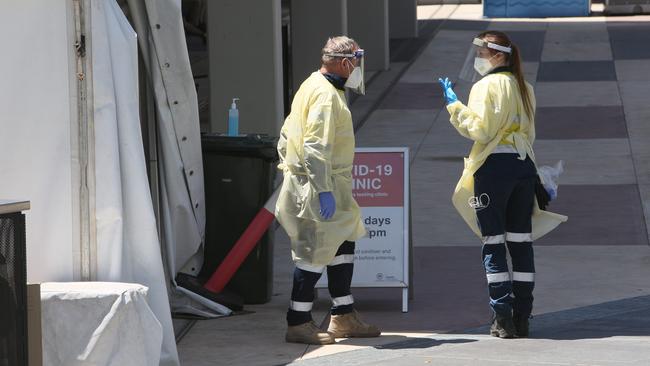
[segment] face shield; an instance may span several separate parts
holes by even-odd
[[[459,77],[462,80],[471,82],[475,82],[495,68],[493,64],[495,58],[498,53],[493,54],[491,50],[509,54],[513,51],[511,48],[492,43],[478,38],[474,38],[471,49],[469,51],[462,68]]]
[[[347,59],[352,58],[357,59],[357,64],[352,71],[349,76],[344,86],[359,94],[363,95],[365,94],[364,71],[364,55],[365,53],[363,49],[357,49],[352,53],[348,54],[338,53],[334,53],[326,54],[327,56],[336,57],[342,57]]]

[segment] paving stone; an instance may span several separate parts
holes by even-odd
[[[408,62],[412,60],[418,53],[430,40],[425,39],[413,38],[407,39],[390,39],[390,62]]]
[[[413,288],[414,292],[409,313],[400,313],[401,305],[401,289],[368,289],[354,288],[355,305],[361,313],[364,320],[381,325],[383,331],[416,332],[430,332],[463,329],[484,324],[490,321],[490,312],[485,281],[485,275],[481,259],[481,251],[480,240],[472,247],[420,247],[414,248],[413,264],[414,268]],[[317,302],[319,308],[328,308],[330,304],[329,296],[324,294]],[[459,304],[463,304],[463,312],[457,312]],[[448,274],[454,272],[454,277]],[[464,291],[457,291],[460,287]]]
[[[610,39],[613,41],[625,40],[636,41],[650,41],[650,25],[646,22],[608,22],[607,27]]]
[[[525,339],[501,340],[487,335],[487,326],[456,333],[442,334],[410,334],[396,342],[326,357],[308,360],[296,364],[304,365],[333,366],[343,364],[351,366],[380,365],[441,365],[446,366],[495,365],[644,365],[650,362],[650,353],[645,346],[648,335],[648,320],[647,313],[650,308],[650,296],[638,296],[570,310],[544,314],[531,320],[531,336]]]
[[[474,0],[474,4],[465,4],[462,6],[456,8],[453,13],[448,19],[458,19],[475,21],[479,21],[488,22],[483,16],[483,6],[478,0]],[[457,0],[444,0],[442,1],[450,4],[454,4]]]
[[[621,101],[618,84],[613,81],[591,81],[589,82],[537,82],[535,90],[538,107],[548,107],[571,106],[577,107],[588,106],[617,106],[621,105]]]
[[[405,146],[410,148],[411,152],[411,159],[414,159],[416,152],[430,128],[438,111],[434,109],[426,110],[422,109],[420,110],[375,110],[366,123],[356,134],[356,146],[361,147],[400,147]]]
[[[646,47],[640,46],[640,41],[630,40],[612,40],[612,44],[613,56],[615,60],[619,60],[642,59],[650,59],[650,48]],[[649,41],[645,40],[641,42],[646,42],[646,45]]]
[[[539,67],[537,81],[561,81],[565,82],[578,81],[616,81],[616,73],[613,61],[566,61],[564,62],[542,62]]]
[[[451,19],[444,22],[441,28],[448,30],[469,30],[476,31],[477,34],[482,31],[487,30],[489,25],[489,21],[463,20],[457,20]]]
[[[635,82],[644,81],[647,83],[650,79],[650,59],[643,59],[641,60],[621,60],[615,61],[615,64],[617,76],[617,80],[622,81],[630,81]]]
[[[608,29],[611,41],[614,59],[618,60],[627,59],[650,59],[650,48],[642,46],[650,43],[650,26],[631,23],[608,23]]]
[[[436,83],[396,83],[379,108],[382,109],[420,109],[428,110],[439,107],[443,97],[441,87]]]
[[[578,22],[574,21],[560,22],[549,22],[546,34],[545,43],[573,44],[583,44],[587,45],[596,44],[603,42],[609,43],[609,34],[606,22],[601,20],[592,22]]]
[[[622,106],[596,106],[594,107],[543,107],[537,108],[535,119],[536,119],[536,139],[582,139],[605,138],[628,138],[624,112]]]
[[[609,41],[599,42],[570,42],[549,42],[547,38],[543,48],[542,61],[600,61],[604,60],[606,61],[613,60],[612,49]]]
[[[558,199],[550,204],[548,211],[564,214],[570,218],[555,230],[536,242],[536,245],[648,245],[648,237],[646,229],[642,206],[639,200],[639,191],[637,185],[564,185],[559,188]]]
[[[558,160],[564,160],[564,172],[560,178],[560,185],[602,185],[637,184],[637,178],[628,140],[622,139],[587,139],[565,140],[539,140],[535,142],[534,147],[538,166],[547,165],[555,165]]]
[[[509,31],[508,34],[512,42],[514,42],[520,49],[522,60],[528,62],[538,62],[541,58],[544,43],[545,31]]]

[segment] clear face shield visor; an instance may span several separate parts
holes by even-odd
[[[365,89],[364,74],[365,76],[364,67],[365,51],[362,49],[358,49],[351,53],[347,54],[343,53],[334,53],[326,54],[326,56],[347,58],[345,59],[353,58],[357,60],[357,65],[350,74],[344,86],[359,94],[364,95],[365,93]]]
[[[507,47],[486,41],[478,38],[474,38],[472,45],[465,59],[459,77],[462,80],[470,82],[476,82],[494,68],[489,61],[496,55],[491,54],[490,50],[494,50],[503,53],[510,54],[512,51],[511,47]]]

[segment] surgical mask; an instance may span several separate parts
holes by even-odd
[[[354,67],[348,78],[344,86],[359,94],[364,95],[365,93],[364,70],[364,55],[365,53],[363,49],[357,49],[352,53],[348,54],[338,53],[332,53],[326,54],[327,56],[348,58],[353,57],[358,60],[359,60],[360,66]],[[351,61],[347,60],[349,61],[351,65]]]
[[[490,61],[494,56],[493,56],[489,59],[482,58],[480,57],[476,57],[474,61],[474,68],[478,74],[479,73],[482,76],[484,76],[491,71],[494,67]]]
[[[363,58],[361,61],[361,67],[357,66],[354,68],[348,77],[348,79],[345,83],[345,87],[349,89],[358,94],[362,95],[366,94],[366,86],[363,80]]]
[[[365,93],[365,88],[364,77],[362,67],[356,66],[350,74],[344,86],[359,94],[364,95]]]

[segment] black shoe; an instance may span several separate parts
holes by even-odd
[[[524,338],[528,337],[529,333],[529,317],[527,316],[520,316],[516,314],[513,317],[513,321],[515,329],[516,336],[520,338]]]
[[[516,335],[515,328],[512,317],[501,317],[497,316],[494,320],[491,327],[490,332],[491,335],[500,338],[514,338]]]

